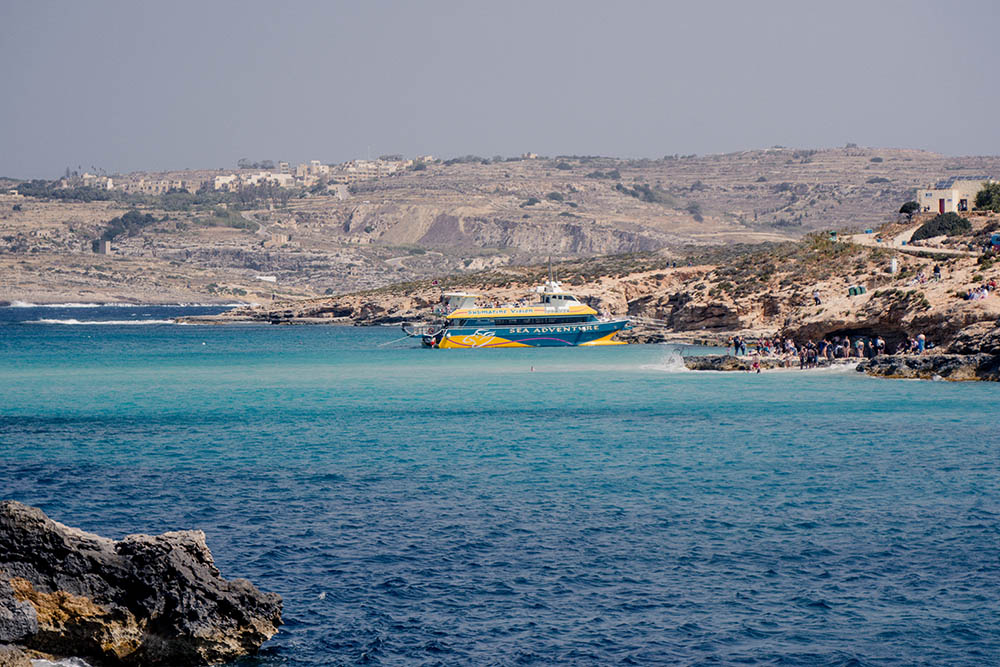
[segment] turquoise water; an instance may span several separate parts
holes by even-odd
[[[286,626],[250,664],[585,664],[666,662],[688,664],[980,664],[1000,662],[1000,446],[996,417],[998,385],[876,380],[848,371],[774,372],[757,375],[683,372],[669,347],[458,351],[420,350],[393,329],[313,327],[52,324],[37,320],[125,321],[132,313],[47,317],[30,309],[0,309],[0,496],[39,506],[57,520],[109,536],[202,527],[224,576],[244,576],[284,597]],[[163,319],[177,314],[148,309],[134,319]]]

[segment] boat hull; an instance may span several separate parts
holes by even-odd
[[[628,326],[628,319],[608,322],[588,322],[576,324],[565,324],[488,327],[462,326],[446,328],[437,340],[435,346],[443,349],[526,347],[562,347],[620,345],[625,343],[614,339],[614,335]]]

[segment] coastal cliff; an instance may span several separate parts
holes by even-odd
[[[892,349],[904,340],[923,332],[940,350],[965,336],[976,326],[992,329],[1000,317],[1000,299],[987,290],[974,299],[969,295],[1000,280],[1000,267],[991,255],[955,254],[954,247],[920,250],[914,253],[863,243],[817,233],[795,243],[721,247],[709,251],[691,252],[681,259],[650,253],[563,262],[554,267],[565,288],[601,311],[628,316],[637,325],[628,338],[635,342],[660,342],[684,333],[701,340],[710,335],[724,340],[730,335],[790,337],[801,342],[835,336],[884,337]],[[332,322],[360,325],[381,325],[430,318],[444,291],[469,291],[499,302],[520,298],[547,275],[544,266],[507,268],[398,284],[373,290],[304,300],[285,300],[234,309],[215,321],[252,321],[278,323]],[[971,234],[947,242],[975,245],[1000,226],[1000,217],[985,215],[975,218]],[[903,229],[911,233],[919,224],[912,223]],[[899,231],[890,226],[886,234]]]
[[[0,664],[24,664],[28,656],[81,657],[109,665],[205,665],[228,661],[256,652],[262,643],[274,635],[281,624],[282,599],[275,593],[262,593],[246,579],[223,580],[201,531],[168,532],[158,536],[136,534],[116,541],[62,525],[48,518],[41,510],[11,500],[0,503]]]

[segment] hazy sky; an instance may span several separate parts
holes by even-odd
[[[618,0],[447,2],[134,2],[0,0],[0,175],[53,178],[69,166],[117,171],[233,167],[238,158],[336,162],[385,153],[455,155],[590,154],[636,157],[726,152],[781,144],[792,147],[859,145],[922,148],[954,155],[1000,153],[1000,3],[993,1],[865,2],[629,2]]]

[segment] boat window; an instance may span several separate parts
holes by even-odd
[[[527,318],[499,318],[495,320],[495,325],[500,326],[528,326],[577,323],[589,321],[589,316],[575,316],[573,317]]]

